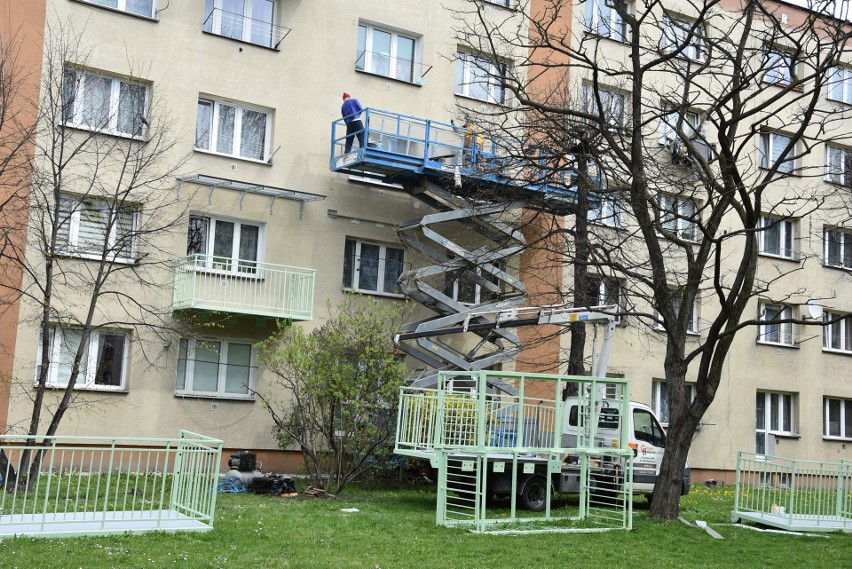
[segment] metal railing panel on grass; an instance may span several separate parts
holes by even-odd
[[[213,526],[219,466],[223,441],[182,430],[176,439],[113,438],[56,436],[34,438],[41,443],[31,444],[26,435],[7,435],[0,437],[1,470],[4,491],[0,497],[0,536],[21,535],[40,537],[159,531],[209,531]]]

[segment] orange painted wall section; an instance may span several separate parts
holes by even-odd
[[[46,0],[0,0],[0,37],[3,43],[3,52],[13,54],[16,65],[16,96],[5,111],[7,117],[14,116],[20,126],[4,121],[3,129],[0,133],[0,140],[12,142],[21,132],[33,127],[36,120],[36,113],[30,102],[38,100],[41,73],[46,9]],[[10,400],[10,393],[20,305],[13,291],[20,288],[22,273],[19,267],[4,259],[0,259],[0,433],[6,432]],[[0,176],[0,203],[8,204],[0,213],[0,224],[8,234],[9,243],[13,249],[22,250],[26,235],[27,223],[28,184],[28,166],[34,156],[34,141],[31,140],[18,151],[19,160],[16,167],[6,169]]]

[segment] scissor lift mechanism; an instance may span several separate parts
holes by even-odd
[[[527,208],[566,214],[574,208],[575,189],[560,183],[544,183],[542,173],[500,157],[501,142],[491,139],[480,148],[471,149],[464,146],[464,131],[455,126],[369,108],[364,113],[366,147],[344,153],[345,127],[341,119],[332,124],[331,170],[398,184],[408,193],[431,207],[435,212],[399,225],[398,233],[405,246],[432,260],[432,264],[404,272],[399,281],[402,294],[436,312],[436,316],[404,325],[396,339],[400,350],[431,367],[414,382],[414,387],[434,386],[439,371],[480,371],[514,358],[523,347],[514,329],[520,326],[588,322],[604,327],[599,348],[595,326],[591,375],[605,375],[617,307],[607,306],[577,309],[560,306],[521,308],[529,299],[524,283],[504,270],[508,259],[524,250],[527,242],[518,227],[504,220],[506,215]],[[480,288],[480,303],[462,303],[436,281],[450,275]],[[459,241],[459,227],[465,227],[465,241],[477,243],[472,248]]]

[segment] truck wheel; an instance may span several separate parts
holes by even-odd
[[[527,480],[519,496],[519,501],[521,508],[535,512],[545,511],[546,503],[548,489],[547,482],[544,477],[536,476]]]

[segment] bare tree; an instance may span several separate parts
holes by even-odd
[[[47,26],[40,98],[34,108],[36,113],[35,156],[28,172],[27,237],[5,248],[3,263],[23,272],[23,282],[13,291],[23,304],[21,324],[39,330],[40,353],[35,374],[35,389],[31,378],[19,378],[15,396],[29,398],[33,410],[25,428],[29,446],[44,444],[44,438],[55,434],[69,409],[93,404],[94,399],[76,388],[88,385],[122,386],[122,359],[130,348],[128,340],[131,331],[137,340],[133,347],[152,363],[162,354],[145,352],[147,346],[163,346],[173,329],[167,288],[170,254],[166,249],[174,230],[186,217],[185,205],[176,201],[175,177],[186,160],[177,150],[171,122],[141,66],[128,60],[131,73],[118,77],[95,72],[86,67],[89,53],[80,38],[84,35],[69,24]],[[27,484],[37,472],[42,452],[24,453],[18,466],[19,484]],[[4,233],[21,232],[21,225],[4,227]]]
[[[513,105],[480,115],[480,124],[515,144],[511,157],[521,160],[532,141],[564,159],[553,168],[579,176],[578,193],[593,189],[590,204],[610,203],[624,210],[622,231],[592,226],[585,240],[582,201],[574,227],[564,229],[564,262],[575,265],[575,288],[589,290],[582,273],[617,278],[622,284],[622,310],[634,323],[666,331],[664,368],[670,408],[667,448],[651,509],[655,518],[677,518],[685,463],[694,435],[719,388],[722,371],[735,336],[748,327],[804,322],[789,315],[747,310],[757,297],[780,303],[819,297],[817,291],[789,284],[789,276],[814,260],[792,252],[782,238],[784,222],[814,214],[838,224],[848,219],[848,195],[822,179],[848,186],[842,158],[826,166],[820,155],[826,144],[849,145],[848,108],[825,100],[837,64],[849,54],[850,25],[824,11],[831,3],[816,3],[807,11],[760,1],[744,0],[734,6],[716,1],[679,3],[676,15],[659,1],[629,3],[591,0],[579,5],[565,0],[522,2],[517,13],[506,18],[478,2],[459,14],[458,42],[489,63],[480,71],[512,93]],[[772,247],[787,261],[779,268],[760,270],[759,247]],[[694,399],[690,399],[686,373],[697,380]],[[693,307],[699,299],[702,310],[699,331]]]

